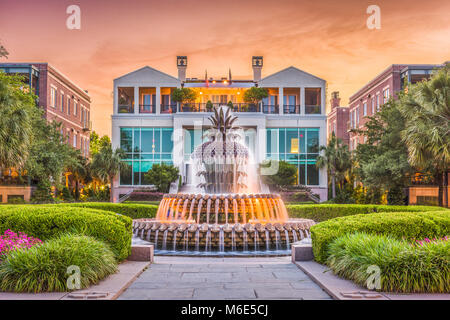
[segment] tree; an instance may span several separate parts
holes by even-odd
[[[261,175],[261,178],[264,183],[272,187],[277,189],[291,185],[296,184],[297,180],[297,166],[294,165],[282,160],[280,161],[273,160],[269,160],[261,164],[259,170],[264,168],[268,168],[272,166],[276,167],[278,163],[278,170],[276,174],[270,175]],[[277,164],[272,163],[277,161]]]
[[[433,168],[439,188],[438,197],[440,207],[444,205],[444,192],[446,200],[445,206],[448,206],[448,175],[450,163],[450,65],[448,64],[437,72],[427,81],[423,81],[408,87],[408,91],[400,100],[399,109],[406,120],[405,124],[405,128],[402,132],[402,138],[406,145],[408,152],[408,159],[411,164],[419,168]]]
[[[100,138],[100,137],[95,131],[91,131],[93,132],[90,135],[90,143],[89,147],[91,156],[92,156],[97,153],[101,147],[112,143],[109,137],[105,135]]]
[[[67,172],[71,174],[75,183],[74,196],[76,200],[79,200],[80,193],[79,191],[81,183],[85,184],[90,182],[92,180],[91,173],[91,165],[88,159],[83,156],[78,149],[72,149],[73,155],[70,162],[67,167]]]
[[[32,128],[33,117],[38,117],[38,111],[35,105],[35,96],[31,94],[29,89],[23,82],[23,78],[19,76],[9,75],[0,72],[0,173],[6,168],[12,167],[19,168],[23,167],[28,156],[33,133]]]
[[[29,155],[25,165],[25,168],[32,179],[46,186],[51,184],[57,188],[61,187],[61,180],[66,169],[73,163],[76,153],[74,149],[66,143],[65,139],[61,134],[61,124],[56,122],[47,123],[47,121],[41,117],[36,117],[33,122],[33,140]],[[41,190],[49,190],[46,187]]]
[[[268,93],[267,89],[263,88],[255,87],[251,87],[251,88],[245,91],[243,96],[243,100],[247,103],[258,105],[263,99],[268,97]]]
[[[328,173],[331,177],[332,191],[332,198],[336,198],[336,181],[339,185],[341,191],[345,180],[346,173],[351,169],[352,165],[351,153],[349,151],[347,145],[344,145],[341,139],[337,138],[333,132],[330,140],[327,146],[322,146],[318,149],[324,154],[319,155],[316,161],[316,166],[320,169],[326,167]]]
[[[357,165],[356,174],[364,186],[370,189],[368,193],[376,196],[388,192],[388,204],[404,204],[403,197],[403,190],[409,183],[413,169],[407,160],[408,154],[406,147],[402,139],[401,133],[405,126],[405,120],[399,109],[399,102],[391,99],[388,103],[384,104],[381,110],[373,116],[369,117],[363,129],[354,131],[365,137],[366,143],[358,145],[355,155]]]
[[[190,88],[177,88],[172,91],[171,97],[172,101],[177,102],[181,104],[190,103],[194,103],[197,97],[197,92]]]
[[[150,170],[144,176],[147,182],[156,186],[158,191],[166,193],[169,192],[170,186],[171,183],[178,179],[179,175],[179,169],[173,165],[169,165],[163,162],[160,164],[154,164]]]
[[[110,202],[113,202],[114,177],[119,174],[120,170],[124,170],[126,166],[124,162],[121,160],[125,154],[123,150],[119,148],[113,150],[112,145],[108,144],[100,147],[99,152],[94,155],[92,161],[92,169],[93,175],[104,183],[110,183]]]

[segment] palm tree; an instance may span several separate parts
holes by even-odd
[[[75,181],[76,199],[78,201],[80,183],[86,184],[86,183],[90,182],[91,178],[90,165],[89,160],[82,155],[78,149],[73,149],[72,154],[73,152],[73,156],[70,162],[66,169],[70,176],[70,173]]]
[[[124,151],[119,148],[113,150],[111,144],[101,146],[98,153],[94,155],[92,162],[92,171],[95,177],[96,177],[104,183],[110,183],[110,201],[113,202],[114,177],[119,174],[120,170],[124,170],[126,166],[125,162],[121,161],[124,155]]]
[[[23,167],[29,153],[30,142],[33,136],[32,123],[33,116],[36,116],[35,104],[33,96],[27,92],[27,88],[23,83],[21,78],[17,76],[10,76],[0,72],[0,173],[6,168],[14,167],[19,168]]]
[[[448,186],[448,175],[450,164],[450,76],[450,65],[448,64],[433,75],[430,80],[421,82],[411,86],[408,89],[408,93],[403,96],[400,101],[400,110],[406,120],[406,125],[402,135],[408,150],[409,155],[408,159],[412,165],[422,169],[427,168],[433,168],[439,188],[438,198],[440,207],[444,205],[444,192],[446,200],[446,206],[448,206]]]
[[[336,182],[338,182],[340,189],[342,189],[344,180],[345,182],[346,175],[351,168],[351,155],[348,149],[348,146],[343,144],[342,140],[336,137],[333,131],[330,141],[329,141],[327,146],[322,146],[318,149],[324,154],[318,156],[316,162],[316,166],[320,169],[326,167],[328,172],[331,177],[332,191],[332,198],[336,198]]]

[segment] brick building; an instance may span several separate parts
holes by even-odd
[[[91,99],[87,92],[78,86],[54,67],[47,63],[0,63],[0,69],[6,73],[23,75],[25,80],[32,90],[38,97],[38,106],[43,109],[45,118],[49,121],[54,121],[62,123],[62,134],[67,137],[67,142],[72,146],[80,150],[84,156],[88,157],[89,153],[89,139],[91,127],[90,114],[90,107]]]
[[[380,110],[381,106],[391,98],[396,99],[399,91],[404,90],[406,85],[409,83],[413,84],[430,78],[434,69],[442,67],[450,62],[445,62],[442,64],[394,64],[390,66],[370,81],[349,98],[349,118],[347,126],[347,130],[349,133],[349,144],[350,150],[355,150],[358,144],[365,142],[363,137],[355,133],[349,131],[354,128],[362,128],[367,121],[367,116],[371,116]],[[408,191],[409,204],[437,204],[438,187],[434,183],[432,179],[425,182],[419,173],[415,179],[414,179]],[[448,189],[446,197],[450,197],[450,193]]]
[[[327,116],[328,132],[328,140],[334,131],[336,137],[341,139],[345,145],[349,145],[349,133],[347,129],[347,124],[349,120],[349,108],[347,107],[340,106],[340,101],[339,92],[332,92],[330,101],[331,109]]]
[[[363,127],[367,120],[366,116],[371,116],[381,109],[379,108],[392,97],[397,99],[397,93],[404,88],[405,83],[415,83],[421,81],[430,77],[434,69],[442,67],[444,64],[439,65],[425,64],[427,65],[409,64],[393,64],[386,69],[366,84],[354,94],[350,96],[349,103],[349,120],[347,126],[347,130]],[[359,143],[364,143],[364,137],[355,133],[349,132],[350,146],[350,150],[354,150]]]
[[[0,63],[0,71],[10,74],[17,74],[23,76],[25,81],[30,87],[33,93],[38,96],[37,105],[44,110],[44,116],[47,121],[54,121],[62,123],[61,132],[67,139],[67,143],[80,150],[85,157],[89,157],[89,142],[91,126],[90,115],[90,106],[91,100],[88,92],[82,89],[59,71],[48,63]],[[20,198],[28,202],[32,194],[34,187],[28,185],[24,185],[18,178],[16,173],[12,170],[7,170],[0,175],[0,203],[11,201],[15,198]]]

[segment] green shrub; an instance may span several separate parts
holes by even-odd
[[[0,232],[2,233],[8,229],[20,231],[44,241],[61,235],[68,232],[77,233],[91,236],[108,244],[116,256],[120,260],[125,259],[131,252],[132,222],[130,218],[107,211],[58,205],[17,205],[15,206],[2,206],[0,209]]]
[[[67,285],[69,275],[67,267],[71,266],[76,266],[80,268],[80,288],[85,288],[96,283],[107,276],[117,271],[117,263],[113,253],[106,244],[91,237],[80,235],[75,235],[65,234],[58,238],[49,240],[40,245],[35,246],[29,249],[21,249],[10,252],[5,259],[0,265],[0,289],[4,291],[27,292],[41,292],[64,291],[70,290]]]
[[[366,287],[370,275],[367,271],[369,266],[376,266],[380,268],[380,291],[410,293],[416,292],[437,293],[450,293],[450,241],[438,241],[434,243],[429,243],[419,246],[387,236],[356,233],[357,234],[347,234],[334,240],[329,246],[329,255],[327,263],[335,274],[353,281],[360,285]]]
[[[328,256],[328,245],[337,238],[348,233],[362,232],[370,234],[377,234],[388,235],[397,239],[408,238],[417,238],[415,239],[441,237],[450,234],[450,210],[445,211],[423,212],[382,212],[371,214],[362,214],[332,219],[310,227],[313,250],[315,260],[321,263],[325,263]]]
[[[359,214],[364,214],[378,212],[421,212],[428,211],[449,210],[441,207],[425,206],[405,206],[383,205],[370,205],[348,204],[329,204],[307,205],[293,205],[287,204],[286,207],[291,218],[306,218],[311,219],[317,222],[325,221],[336,217],[349,216]]]
[[[88,202],[84,203],[78,203],[60,204],[57,206],[75,207],[79,207],[95,209],[103,210],[120,214],[129,217],[133,219],[148,218],[154,218],[158,209],[158,205],[136,204],[115,203],[103,202]]]

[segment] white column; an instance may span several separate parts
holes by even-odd
[[[139,96],[139,88],[138,86],[134,86],[134,114],[139,114]]]
[[[264,159],[265,158],[266,146],[266,126],[261,124],[262,125],[257,125],[257,137],[256,148],[255,160],[257,163],[261,163]]]
[[[279,97],[278,101],[279,105],[279,114],[284,114],[284,92],[283,87],[279,87],[278,89],[279,93],[278,92]]]
[[[300,113],[301,115],[305,115],[305,87],[301,87],[300,90]]]
[[[325,90],[325,86],[321,87],[321,114],[324,115],[326,114],[326,101]]]
[[[114,109],[113,113],[116,114],[118,114],[118,88],[115,84],[114,87],[114,92],[113,105]],[[81,107],[80,109],[80,115],[81,113]]]
[[[160,114],[161,106],[161,87],[156,87],[156,114]]]

